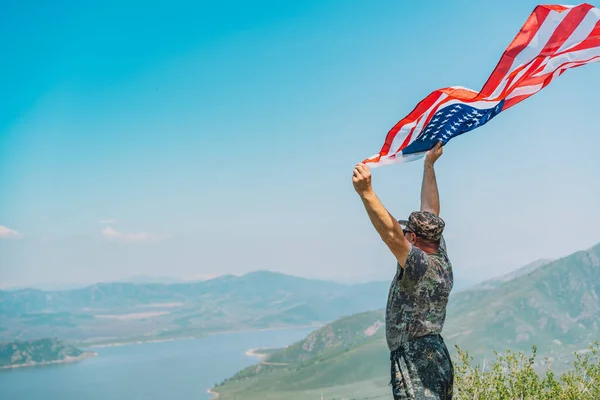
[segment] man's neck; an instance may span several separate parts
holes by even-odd
[[[437,245],[427,245],[423,243],[417,243],[416,246],[417,247],[427,254],[437,254],[439,251],[439,246]]]

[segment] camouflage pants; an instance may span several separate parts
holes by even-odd
[[[391,353],[391,383],[394,400],[407,399],[419,400],[423,399],[452,400],[454,373],[452,362],[445,343],[440,335],[427,335],[407,342],[398,349]]]

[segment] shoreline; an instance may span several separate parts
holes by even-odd
[[[204,337],[199,335],[198,337],[183,337],[160,339],[139,340],[128,342],[114,342],[102,344],[98,344],[86,345],[82,344],[79,346],[86,348],[97,348],[116,347],[123,346],[144,344],[155,343],[167,342],[179,340],[192,339],[200,339]]]
[[[245,353],[246,356],[257,358],[261,360],[267,357],[267,355],[263,353],[258,353],[257,350],[262,350],[260,349],[250,348],[252,349],[247,350]]]
[[[325,325],[321,324],[319,325],[314,325],[292,326],[268,328],[245,329],[235,330],[229,330],[209,332],[203,335],[193,336],[185,336],[161,339],[136,340],[128,342],[126,341],[121,341],[105,343],[93,344],[77,343],[77,346],[84,348],[98,348],[113,347],[133,345],[174,341],[178,340],[201,339],[209,336],[225,334],[238,333],[260,332],[269,331],[292,330],[312,328],[317,329]],[[256,350],[255,348],[250,350]]]
[[[265,347],[261,348],[252,348],[246,351],[245,354],[247,356],[257,358],[261,362],[268,357],[268,354],[260,353],[256,351],[260,350],[264,350],[277,349],[276,347],[270,348]],[[254,330],[249,330],[233,331],[236,332],[246,332],[267,331],[271,331],[292,329],[317,328],[324,325],[315,326],[314,324],[309,326],[304,326],[293,328],[286,327],[282,328],[266,328]],[[211,394],[213,396],[211,400],[216,400],[219,396],[219,392],[216,391],[214,386],[213,388],[207,389],[207,393]],[[231,332],[220,332],[221,333],[233,333]],[[220,334],[217,332],[211,334]]]
[[[256,359],[262,360],[268,357],[268,354],[257,352],[260,350],[270,350],[279,349],[277,348],[251,348],[245,352],[245,355],[251,357],[258,358]]]
[[[311,328],[321,328],[327,324],[314,324],[312,325],[290,326],[281,327],[261,328],[248,329],[230,330],[210,332],[206,333],[207,336],[234,333],[258,332],[269,331],[291,330],[295,330]]]
[[[68,356],[64,359],[60,360],[48,361],[18,364],[5,366],[0,366],[0,370],[8,370],[20,368],[34,367],[51,365],[58,364],[68,364],[77,362],[85,360],[85,359],[97,356],[98,354],[94,352],[85,352],[80,355],[75,357],[71,356]]]

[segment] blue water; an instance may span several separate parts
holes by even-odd
[[[291,330],[234,333],[215,335],[207,338],[90,349],[98,353],[97,357],[90,358],[77,363],[45,366],[0,371],[0,399],[5,400],[55,399],[59,400],[100,399],[185,399],[205,400],[213,397],[205,391],[244,368],[257,362],[256,358],[246,356],[245,352],[250,348],[271,347],[283,347],[305,337],[312,329]]]

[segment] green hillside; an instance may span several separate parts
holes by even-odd
[[[591,342],[599,337],[597,332],[600,324],[600,302],[598,298],[600,291],[600,244],[587,251],[582,251],[544,265],[493,290],[461,292],[452,297],[449,305],[444,335],[449,342],[469,349],[476,356],[489,355],[489,350],[528,350],[534,342],[538,346],[539,352],[548,356],[559,357],[585,347]]]
[[[371,393],[374,387],[372,382],[363,387],[356,387],[355,384],[371,378],[383,378],[383,386],[387,384],[389,354],[385,345],[384,330],[384,313],[380,311],[373,311],[342,318],[317,330],[309,335],[303,340],[271,354],[260,363],[245,369],[216,387],[222,398],[266,399],[293,398],[297,395],[303,396],[307,394],[314,395],[321,390],[328,392],[332,382],[336,385],[343,385],[353,392],[366,390],[365,394]]]
[[[60,341],[53,339],[41,339],[33,341],[21,341],[6,343],[0,343],[0,368],[5,368],[19,366],[29,366],[55,363],[59,362],[74,361],[87,356],[83,351],[73,346],[65,344]]]
[[[539,263],[538,268],[526,267],[526,271],[485,290],[480,288],[457,293],[451,296],[443,335],[452,354],[456,355],[455,345],[467,350],[478,361],[494,357],[493,351],[503,352],[507,349],[529,351],[534,343],[538,348],[538,354],[543,357],[550,357],[557,372],[564,370],[573,357],[573,352],[586,349],[590,343],[598,339],[598,325],[600,321],[600,244],[588,251],[584,251],[547,263]],[[384,337],[383,311],[376,311],[343,318],[314,332],[305,339],[270,355],[260,363],[244,370],[216,387],[221,400],[235,399],[315,399],[323,393],[326,398],[388,398],[389,355]],[[381,326],[371,336],[365,334],[369,326]]]

